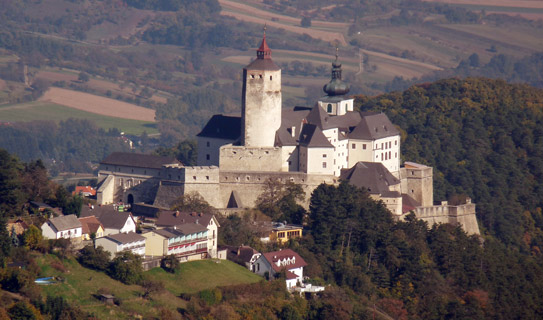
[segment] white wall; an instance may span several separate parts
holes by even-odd
[[[198,166],[209,166],[213,165],[215,166],[219,166],[220,147],[234,142],[232,140],[213,138],[201,137],[197,137],[198,150],[197,163]]]

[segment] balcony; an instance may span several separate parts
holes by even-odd
[[[198,242],[207,241],[208,239],[206,235],[205,237],[201,237],[188,240],[177,242],[172,243],[168,243],[168,247],[170,247],[187,244],[188,243]]]

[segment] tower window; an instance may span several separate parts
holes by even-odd
[[[210,160],[210,154],[206,154],[206,160]]]
[[[262,75],[259,75],[259,78],[262,79]]]
[[[272,80],[272,76],[270,74],[270,80]]]
[[[210,147],[210,143],[208,140],[206,143],[207,148],[208,147]]]
[[[251,78],[254,79],[256,77],[252,74],[251,73]]]
[[[332,112],[332,106],[333,105],[329,104],[327,106],[327,112],[330,113]]]

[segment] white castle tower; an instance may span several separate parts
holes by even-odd
[[[248,147],[274,147],[276,131],[281,127],[281,110],[282,106],[281,83],[281,69],[271,60],[271,51],[267,44],[264,29],[264,34],[262,42],[257,52],[257,58],[247,66],[243,70],[242,109],[242,120],[241,145]]]

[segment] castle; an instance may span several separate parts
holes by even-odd
[[[214,115],[197,136],[198,146],[197,166],[185,166],[174,159],[154,156],[115,152],[100,163],[98,178],[102,182],[97,192],[98,203],[104,204],[120,201],[131,203],[144,203],[168,209],[174,200],[181,195],[197,192],[210,204],[224,213],[254,206],[267,180],[272,179],[302,185],[308,200],[311,193],[320,183],[337,184],[343,179],[354,185],[368,189],[372,197],[383,202],[396,218],[401,219],[412,210],[419,218],[431,223],[447,223],[460,224],[469,234],[479,234],[475,213],[475,205],[468,199],[466,204],[449,205],[446,201],[434,206],[433,195],[433,172],[431,167],[409,162],[400,167],[400,133],[384,113],[372,113],[353,111],[353,98],[347,95],[350,86],[342,80],[342,68],[337,56],[332,65],[331,81],[322,88],[326,94],[311,108],[306,107],[282,108],[281,85],[281,69],[274,63],[264,34],[256,59],[243,69],[242,107],[241,115]]]

